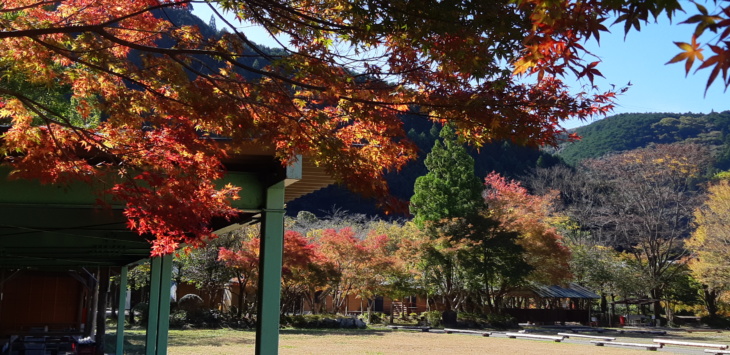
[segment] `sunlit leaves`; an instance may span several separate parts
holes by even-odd
[[[695,30],[693,35],[691,44],[683,43],[676,43],[684,51],[674,57],[669,63],[685,61],[685,71],[688,73],[695,59],[702,61],[697,70],[711,68],[705,89],[705,93],[721,73],[722,82],[726,89],[730,84],[730,79],[727,74],[730,64],[730,41],[727,40],[730,35],[730,7],[726,6],[718,6],[715,13],[710,12],[706,7],[699,3],[695,3],[698,14],[692,15],[681,23],[688,24],[695,24]],[[698,43],[695,41],[708,31],[712,32],[712,37],[704,43]],[[709,47],[713,53],[705,59],[701,53],[703,46]]]
[[[407,140],[400,118],[408,113],[439,123],[451,122],[460,139],[478,146],[500,138],[530,145],[558,144],[564,131],[560,125],[564,120],[605,114],[611,109],[616,92],[574,94],[561,77],[570,72],[590,80],[600,75],[597,61],[584,59],[583,39],[600,37],[608,10],[600,2],[520,1],[464,1],[458,6],[437,0],[389,1],[296,0],[287,2],[217,1],[239,18],[290,37],[289,47],[274,56],[248,40],[244,33],[230,33],[214,39],[204,39],[196,28],[153,16],[153,11],[181,11],[189,1],[159,1],[67,0],[53,6],[20,0],[5,1],[0,23],[0,104],[3,115],[13,126],[4,138],[2,151],[21,153],[7,159],[20,177],[39,177],[47,182],[88,181],[99,183],[100,194],[109,194],[126,205],[130,228],[156,237],[154,254],[169,253],[180,243],[199,243],[210,235],[207,225],[211,217],[232,215],[230,200],[236,197],[236,187],[215,188],[214,180],[225,174],[220,163],[227,152],[244,153],[248,143],[272,148],[284,164],[303,155],[357,192],[379,198],[383,205],[396,211],[404,205],[391,198],[383,174],[398,170],[417,156],[417,147]],[[74,114],[60,110],[8,83],[26,81],[45,92],[68,90]],[[224,136],[231,139],[225,149],[201,138],[208,136]],[[511,73],[535,74],[534,83]],[[256,55],[259,64],[247,64],[247,58]]]
[[[703,49],[700,48],[700,44],[696,43],[696,37],[693,37],[691,44],[686,43],[682,42],[674,42],[678,47],[684,51],[682,53],[678,54],[667,63],[668,64],[680,62],[685,61],[685,71],[687,75],[691,68],[694,63],[695,59],[701,60],[705,59],[702,53]]]
[[[703,205],[695,210],[694,221],[698,225],[687,242],[687,246],[693,254],[689,265],[695,277],[711,290],[720,291],[725,291],[730,288],[728,271],[730,256],[730,226],[728,222],[730,218],[730,185],[727,180],[722,180],[709,187],[706,200]]]

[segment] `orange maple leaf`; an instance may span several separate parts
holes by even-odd
[[[683,52],[679,53],[668,62],[665,64],[670,64],[685,61],[685,67],[686,75],[688,74],[695,60],[695,59],[704,60],[704,57],[702,53],[703,49],[700,48],[700,44],[696,42],[696,36],[692,36],[692,43],[690,44],[683,42],[674,42]]]

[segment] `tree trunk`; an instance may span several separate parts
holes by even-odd
[[[715,319],[718,310],[717,303],[718,294],[714,291],[710,291],[708,287],[703,287],[704,301],[708,314],[711,319]]]
[[[659,288],[653,288],[655,289],[651,290],[652,298],[654,298],[653,307],[653,313],[655,320],[655,325],[662,325],[661,322],[661,312],[662,308],[661,306],[662,290]]]
[[[372,300],[368,299],[367,304],[367,317],[369,325],[371,323],[372,323],[373,318],[372,315],[372,309],[375,301],[374,299]]]
[[[674,322],[674,314],[672,308],[672,306],[668,298],[665,300],[666,308],[665,310],[668,324],[673,324]]]
[[[245,298],[245,285],[242,279],[239,275],[238,278],[239,289],[238,302],[238,308],[236,313],[236,317],[240,319],[242,317],[243,311],[243,306]]]
[[[611,294],[611,300],[612,298],[611,307],[611,311],[609,315],[609,325],[610,327],[613,326],[613,317],[616,313],[615,308],[615,295],[613,294]]]

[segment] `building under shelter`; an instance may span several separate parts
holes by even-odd
[[[504,312],[516,318],[519,323],[548,324],[575,322],[588,325],[592,322],[591,307],[593,300],[601,297],[585,287],[572,283],[562,286],[554,285],[548,286],[534,283],[523,288],[509,292],[507,296]]]

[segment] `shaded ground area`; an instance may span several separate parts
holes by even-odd
[[[645,354],[648,350],[619,347],[598,347],[583,339],[566,339],[562,342],[522,339],[509,339],[502,333],[498,332],[490,337],[466,334],[446,334],[442,332],[419,332],[383,329],[370,329],[366,330],[281,330],[279,354],[462,354],[513,354],[517,355],[558,354],[564,355],[579,354]],[[169,340],[169,355],[211,355],[254,354],[255,332],[222,329],[221,330],[171,330]],[[667,334],[662,336],[629,332],[621,334],[612,332],[602,334],[617,337],[616,341],[639,343],[652,343],[653,338],[664,338],[695,342],[730,344],[730,333],[688,333],[684,331],[668,330]],[[125,354],[144,354],[144,331],[128,331],[125,335]],[[669,346],[659,350],[660,352],[682,354],[703,354],[703,348],[694,348]],[[109,344],[113,343],[114,335],[110,334]]]

